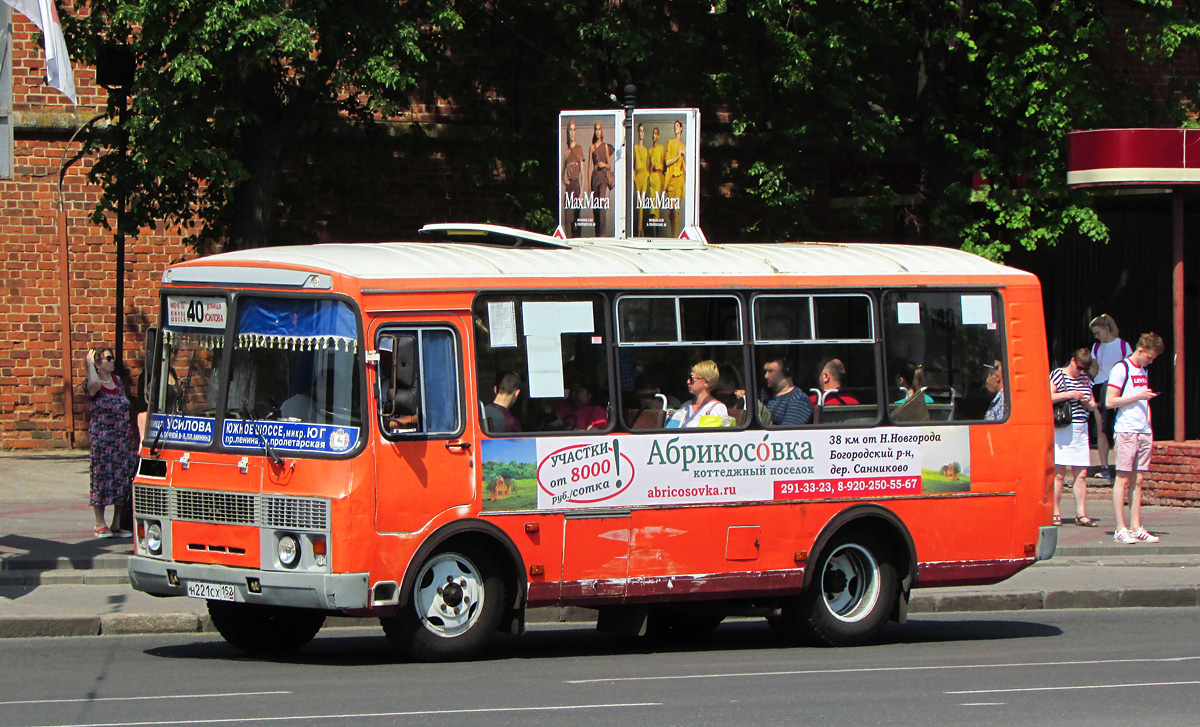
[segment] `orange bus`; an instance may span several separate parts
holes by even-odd
[[[435,225],[429,241],[269,248],[221,254],[172,266],[163,273],[160,324],[147,364],[150,411],[134,490],[136,541],[128,572],[136,590],[206,599],[214,625],[229,643],[247,652],[286,652],[310,641],[330,614],[378,618],[392,644],[415,659],[472,657],[499,631],[521,633],[531,606],[595,607],[600,629],[685,636],[713,628],[728,614],[763,616],[784,636],[840,646],[871,641],[889,619],[904,620],[912,588],[998,582],[1053,554],[1051,425],[1042,302],[1036,277],[951,249],[879,244],[747,244],[611,239],[564,240],[488,225]]]

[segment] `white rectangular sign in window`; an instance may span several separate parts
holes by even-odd
[[[186,328],[225,329],[227,324],[227,301],[222,297],[182,296],[168,296],[167,301],[168,326],[172,328]]]

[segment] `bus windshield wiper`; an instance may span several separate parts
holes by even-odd
[[[165,418],[160,421],[153,441],[149,451],[150,456],[153,458],[157,458],[161,452],[159,445],[163,431],[167,426]]]
[[[262,434],[257,422],[257,417],[249,401],[249,397],[245,397],[240,411],[242,419],[249,424],[262,443],[265,454],[270,458],[274,465],[278,467],[283,467],[285,463],[284,459],[273,450],[267,438]]]

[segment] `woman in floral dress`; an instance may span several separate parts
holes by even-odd
[[[119,529],[121,509],[131,495],[131,487],[137,464],[137,451],[131,436],[130,423],[130,406],[120,379],[114,372],[116,363],[113,350],[109,348],[88,350],[86,362],[89,377],[84,387],[92,404],[89,431],[91,462],[91,477],[90,500],[95,516],[95,538],[130,537],[132,533]],[[104,508],[111,505],[113,509],[111,528],[105,521]]]

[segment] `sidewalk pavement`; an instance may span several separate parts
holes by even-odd
[[[185,598],[157,598],[131,589],[125,569],[131,540],[92,538],[93,516],[88,501],[88,455],[77,451],[46,454],[0,453],[0,552],[0,637],[99,635],[212,631],[204,601]],[[1100,522],[1098,529],[1075,526],[1070,519],[1059,530],[1059,546],[1054,559],[1037,564],[1003,583],[987,586],[914,590],[909,613],[1148,606],[1200,606],[1200,509],[1144,507],[1143,519],[1150,530],[1162,536],[1160,544],[1123,545],[1112,541],[1111,490],[1103,487],[1088,497],[1088,512]],[[528,621],[585,621],[594,619],[594,610],[545,608],[531,610]],[[371,626],[372,620],[330,618],[326,626]],[[1064,514],[1075,512],[1069,488],[1061,503]]]

